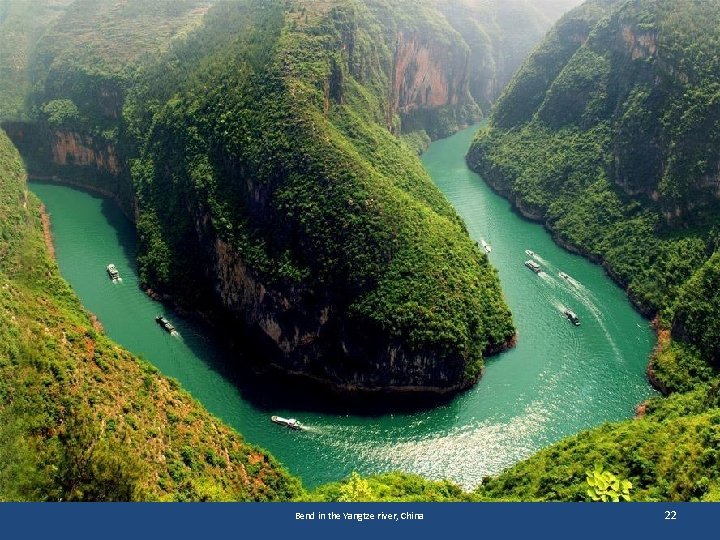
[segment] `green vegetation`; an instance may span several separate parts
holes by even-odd
[[[72,0],[33,0],[31,10],[26,2],[20,2],[13,0],[0,0],[0,120],[26,118],[26,101],[32,85],[29,65],[35,46],[44,33],[62,14]]]
[[[401,473],[390,473],[363,478],[354,472],[350,477],[340,482],[327,484],[320,487],[306,495],[302,500],[322,502],[453,502],[462,501],[466,502],[474,500],[473,495],[463,491],[460,487],[449,481],[431,481],[416,475]]]
[[[290,477],[271,456],[252,446],[213,417],[169,379],[109,341],[79,303],[69,286],[60,278],[56,264],[49,258],[43,237],[39,203],[27,190],[21,159],[4,133],[0,133],[0,500],[288,500],[303,492],[298,481]]]
[[[587,493],[591,500],[599,502],[610,502],[631,501],[630,492],[632,488],[632,483],[626,480],[619,479],[609,471],[603,471],[602,466],[596,465],[594,470],[586,472],[588,488]]]
[[[331,9],[308,18],[274,3],[259,6],[235,4],[220,19],[209,16],[205,27],[163,59],[135,86],[126,106],[128,131],[139,135],[140,157],[131,165],[139,202],[140,269],[143,280],[155,289],[177,293],[196,290],[199,298],[212,297],[214,284],[206,282],[207,246],[219,238],[239,254],[252,277],[280,295],[295,289],[330,304],[337,324],[398,341],[415,352],[442,356],[450,371],[473,382],[481,370],[483,353],[499,349],[511,339],[513,330],[494,269],[468,236],[457,215],[435,187],[415,156],[387,130],[383,108],[388,74],[376,68],[357,71],[354,63],[388,53],[387,39],[369,9],[356,2],[338,2]],[[227,34],[228,21],[242,20],[247,29],[239,39],[205,47],[210,40]],[[197,220],[207,224],[198,239]],[[211,52],[210,56],[197,56],[198,49]],[[173,88],[171,96],[157,90]]]
[[[396,473],[329,484],[308,494],[270,458],[213,419],[169,380],[107,340],[81,307],[45,253],[36,200],[25,192],[19,159],[3,137],[0,146],[0,498],[16,500],[458,500],[590,500],[629,492],[633,500],[719,500],[720,492],[717,361],[719,265],[716,203],[711,193],[718,158],[717,9],[711,2],[592,0],[562,20],[505,91],[488,129],[480,134],[468,159],[496,188],[514,199],[524,212],[546,222],[560,240],[603,262],[645,313],[660,313],[661,339],[652,364],[653,377],[672,396],[643,403],[642,418],[603,426],[558,443],[466,494],[455,484]],[[504,344],[513,332],[494,272],[412,154],[428,140],[449,132],[484,112],[531,43],[518,41],[508,29],[538,23],[515,3],[438,2],[406,3],[387,0],[320,2],[217,2],[203,19],[208,1],[45,1],[42,21],[17,22],[29,16],[12,1],[0,0],[0,118],[27,120],[92,136],[96,149],[113,144],[127,161],[137,199],[143,280],[167,292],[196,291],[195,303],[215,288],[205,272],[215,239],[230,245],[253,277],[273,291],[299,293],[309,305],[332,298],[342,326],[372,328],[419,351],[430,349],[459,360],[465,379],[477,377],[484,353]],[[394,110],[387,102],[397,31],[431,35],[436,46],[462,50],[481,71],[471,74],[456,106],[415,113]],[[588,493],[588,470],[605,480]],[[14,28],[29,28],[22,39],[6,39]]]
[[[581,433],[551,446],[493,478],[487,480],[476,490],[476,495],[485,500],[510,497],[525,501],[589,501],[587,472],[598,467],[632,483],[632,501],[718,501],[718,487],[720,483],[719,439],[720,435],[719,386],[717,382],[689,393],[677,394],[667,398],[655,398],[645,405],[646,413],[642,418],[605,426]]]
[[[626,2],[591,0],[562,19],[522,68],[497,105],[489,126],[479,132],[468,155],[468,163],[500,192],[513,200],[523,213],[546,224],[559,241],[602,263],[644,313],[657,316],[659,341],[648,372],[662,392],[679,394],[643,405],[643,419],[598,428],[559,443],[483,485],[478,492],[484,497],[512,495],[533,500],[584,500],[584,473],[598,465],[633,484],[632,500],[717,500],[718,476],[718,382],[720,323],[715,315],[720,308],[720,257],[717,253],[720,214],[714,188],[720,154],[718,139],[720,120],[717,84],[720,68],[716,53],[720,15],[714,3],[689,1]]]

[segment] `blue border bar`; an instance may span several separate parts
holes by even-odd
[[[676,538],[680,534],[695,534],[710,538],[716,536],[720,523],[720,503],[524,503],[366,503],[350,504],[328,503],[164,504],[143,503],[125,504],[97,503],[1,503],[0,510],[2,537],[51,540],[67,538],[75,540],[92,539],[199,539],[216,537],[261,540],[280,538],[291,540],[310,538],[358,539],[397,538],[450,540],[451,536],[464,539],[506,539],[522,538],[581,539]]]

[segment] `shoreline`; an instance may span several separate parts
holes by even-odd
[[[61,185],[83,190],[92,194],[99,195],[112,201],[129,221],[135,225],[136,223],[136,217],[130,214],[121,202],[117,194],[105,189],[85,183],[71,180],[54,175],[48,176],[44,175],[28,174],[28,181]]]
[[[500,196],[509,202],[512,210],[524,219],[541,225],[550,235],[554,243],[570,253],[578,255],[603,268],[606,274],[624,293],[634,310],[653,323],[651,324],[656,340],[652,351],[647,360],[646,373],[646,378],[651,387],[663,395],[668,395],[667,389],[654,377],[653,366],[653,359],[659,346],[661,336],[657,324],[654,324],[656,313],[639,304],[628,289],[627,283],[622,282],[606,261],[573,245],[561,238],[557,232],[550,228],[542,215],[538,212],[533,212],[523,206],[509,190],[502,187],[488,175],[484,174],[471,166],[466,155],[466,162],[469,169],[479,176],[481,180]]]
[[[51,259],[55,262],[57,262],[53,236],[52,235],[50,217],[44,204],[42,202],[39,207],[39,211],[43,232],[43,236],[48,253]]]

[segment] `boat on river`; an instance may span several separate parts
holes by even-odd
[[[162,315],[158,315],[155,319],[158,324],[165,330],[171,334],[176,333],[176,329],[168,319]]]
[[[289,429],[299,430],[303,427],[301,423],[297,420],[293,418],[288,419],[283,417],[277,416],[271,416],[271,422],[290,428]]]
[[[113,282],[121,281],[120,280],[120,276],[119,272],[116,267],[113,263],[110,263],[106,268],[108,274]]]
[[[578,316],[572,311],[568,309],[564,309],[564,314],[568,319],[568,320],[576,326],[580,326],[580,321]]]
[[[484,249],[487,253],[490,253],[492,249],[490,245],[483,239],[482,241],[481,239],[481,244]]]
[[[530,257],[534,257],[535,255],[535,253],[531,250],[527,249],[529,250],[525,250],[526,255],[528,255]]]
[[[528,260],[523,264],[535,273],[538,274],[542,271],[542,267],[538,264],[532,260]]]

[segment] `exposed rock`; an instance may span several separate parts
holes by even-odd
[[[91,136],[73,132],[55,130],[53,139],[50,143],[53,162],[58,165],[73,165],[83,167],[92,167],[113,175],[119,175],[121,170],[116,150],[114,146],[108,143],[97,143]]]

